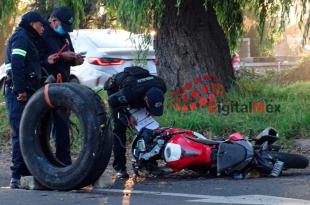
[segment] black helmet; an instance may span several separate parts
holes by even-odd
[[[146,93],[146,95],[148,99],[148,104],[147,109],[150,113],[152,115],[157,116],[161,116],[163,113],[164,94],[162,90],[156,87],[151,87]]]

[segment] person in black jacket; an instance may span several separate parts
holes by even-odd
[[[10,125],[12,129],[12,163],[11,170],[12,172],[10,186],[12,188],[19,188],[21,176],[28,175],[30,174],[25,164],[20,150],[19,139],[19,127],[22,113],[26,103],[31,96],[41,85],[41,69],[39,52],[37,47],[43,33],[45,20],[36,12],[29,12],[22,16],[20,24],[10,38],[8,42],[5,59],[5,69],[7,74],[5,83],[4,92]],[[52,58],[48,57],[47,61],[52,64],[53,62]]]
[[[136,120],[125,107],[134,108],[146,108],[151,115],[156,116],[161,116],[163,113],[164,93],[166,92],[166,85],[162,79],[156,76],[151,75],[148,71],[140,67],[133,66],[131,67],[126,67],[123,72],[114,75],[106,81],[104,88],[108,94],[108,102],[113,114],[113,118],[114,126],[113,130],[114,138],[113,147],[114,159],[113,166],[117,173],[116,178],[129,178],[126,167],[126,130],[127,128],[120,118],[123,115],[127,116],[129,126],[134,127],[136,124]]]
[[[58,74],[61,74],[63,82],[68,82],[70,79],[70,67],[72,66],[81,65],[84,61],[84,57],[80,55],[75,53],[69,33],[73,31],[73,25],[72,27],[73,19],[73,14],[71,9],[67,7],[60,7],[53,10],[49,19],[49,25],[46,26],[43,35],[43,51],[45,56],[45,60],[43,64],[47,70],[49,74],[53,74],[56,79]],[[51,55],[56,55],[55,63],[49,65],[47,56]]]
[[[49,75],[53,75],[56,79],[61,81],[59,82],[68,82],[70,79],[70,67],[73,66],[82,64],[84,60],[83,56],[75,54],[70,37],[68,32],[72,32],[73,14],[70,8],[66,7],[60,7],[53,10],[51,15],[49,19],[49,25],[46,26],[43,34],[42,55],[45,56],[42,65],[47,71]],[[55,137],[56,153],[56,158],[61,161],[65,165],[70,165],[72,162],[70,152],[69,123],[69,112],[63,109],[59,109],[53,113],[54,118],[53,122],[54,128],[52,132]],[[48,56],[54,56],[54,63],[48,63]]]

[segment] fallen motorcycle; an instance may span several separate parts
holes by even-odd
[[[218,141],[208,139],[204,136],[196,132],[189,130],[170,128],[159,128],[154,130],[143,128],[134,139],[132,144],[133,166],[134,171],[137,175],[141,174],[143,170],[155,175],[171,173],[177,172],[186,169],[205,173],[211,175],[219,176],[220,175],[230,175],[238,179],[244,178],[254,172],[259,173],[260,176],[272,176],[277,177],[285,170],[292,168],[302,169],[307,167],[309,162],[307,158],[302,155],[280,152],[281,147],[273,144],[279,139],[278,131],[272,128],[267,128],[251,140],[246,139],[241,133],[237,132],[230,135],[226,140]]]

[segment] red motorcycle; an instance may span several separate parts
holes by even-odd
[[[153,130],[143,128],[134,139],[132,144],[133,166],[134,171],[138,176],[143,169],[152,174],[163,174],[177,172],[186,169],[201,172],[212,175],[230,175],[239,179],[245,177],[254,170],[261,175],[268,176],[279,176],[284,169],[295,168],[302,169],[308,166],[308,159],[302,155],[280,152],[281,147],[273,143],[279,139],[278,132],[272,128],[268,128],[249,141],[241,133],[237,132],[230,135],[227,139],[219,141],[211,140],[196,132],[189,130],[170,128],[160,128]]]

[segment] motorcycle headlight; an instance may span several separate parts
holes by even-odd
[[[168,162],[176,161],[180,159],[181,158],[182,150],[180,145],[171,143],[167,143],[166,147],[165,148],[164,153],[165,161]]]

